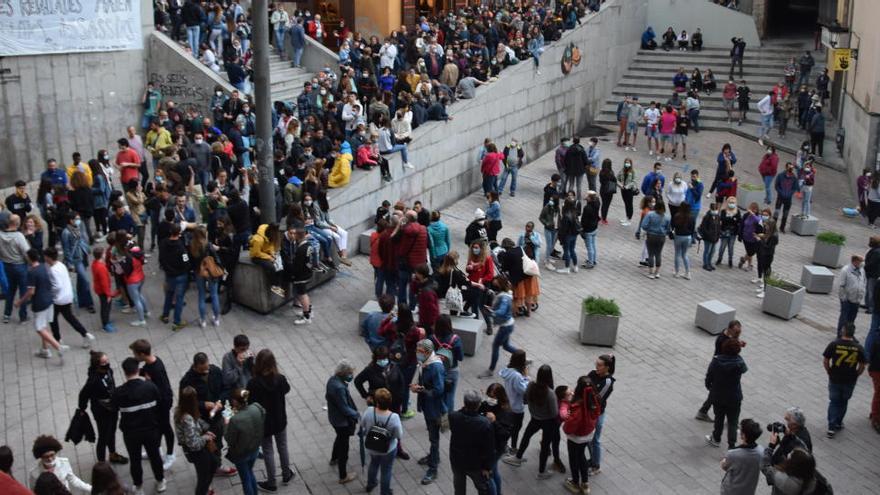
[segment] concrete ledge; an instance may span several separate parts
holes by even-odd
[[[793,215],[791,222],[791,231],[800,236],[815,236],[818,231],[818,219],[812,216],[806,217],[802,217],[799,215]]]
[[[816,293],[827,294],[832,293],[835,275],[829,269],[823,266],[809,265],[805,265],[802,270],[801,283],[807,292]]]
[[[369,314],[380,311],[381,309],[377,301],[373,300],[369,300],[363,305],[359,311],[358,316],[358,329],[361,326]]]
[[[371,252],[370,240],[373,232],[375,232],[375,229],[369,229],[359,234],[358,239],[358,252],[365,255],[369,256]]]
[[[484,334],[485,326],[485,322],[481,316],[479,319],[470,318],[466,318],[455,316],[450,317],[452,323],[453,331],[461,340],[464,354],[468,356],[474,356],[481,345]]]
[[[695,320],[695,325],[713,335],[718,335],[726,328],[729,322],[735,318],[736,310],[732,307],[717,300],[710,300],[698,303]]]
[[[281,297],[271,292],[268,276],[264,269],[253,262],[247,253],[242,253],[235,271],[233,285],[233,299],[236,303],[262,314],[268,314],[290,302],[294,299],[292,290],[290,286],[286,287],[287,292],[285,297]],[[307,284],[307,289],[310,290],[334,278],[336,274],[335,270],[329,269],[324,272],[315,272],[311,282]]]

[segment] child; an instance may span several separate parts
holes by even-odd
[[[94,259],[91,265],[91,271],[94,291],[98,298],[100,305],[100,312],[102,327],[105,332],[112,333],[117,331],[110,319],[111,300],[121,294],[119,289],[112,291],[111,288],[109,271],[103,257],[104,253],[104,247],[95,247],[92,252]]]

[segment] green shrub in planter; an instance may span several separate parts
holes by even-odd
[[[745,190],[748,191],[764,191],[765,189],[764,185],[758,184],[743,183],[737,185],[738,189],[740,188]]]
[[[812,260],[814,264],[833,268],[839,268],[842,264],[841,260],[843,249],[846,243],[846,237],[839,233],[828,231],[820,232],[816,237],[816,242],[814,246],[813,256]]]
[[[835,232],[829,231],[825,231],[817,235],[817,241],[832,245],[839,246],[844,246],[846,243],[846,237],[842,234]]]
[[[616,341],[619,319],[621,314],[619,306],[614,300],[591,296],[583,300],[579,335],[581,344],[604,346],[613,346]]]
[[[611,299],[607,299],[599,297],[591,296],[583,300],[583,308],[587,315],[621,316],[619,307],[615,301]]]

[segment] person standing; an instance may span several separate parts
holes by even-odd
[[[142,365],[139,372],[142,377],[156,385],[160,393],[160,397],[156,413],[159,434],[165,438],[166,444],[166,453],[163,458],[163,469],[170,469],[176,459],[174,452],[174,432],[170,420],[170,413],[173,403],[173,391],[163,361],[152,353],[151,343],[144,339],[138,339],[129,346],[134,358]]]
[[[802,195],[801,214],[801,218],[810,218],[812,210],[812,196],[815,183],[816,173],[815,164],[812,160],[808,160],[803,166],[798,173],[799,184]]]
[[[779,219],[780,209],[782,213],[782,218],[780,224],[780,232],[785,233],[785,228],[792,201],[792,197],[800,190],[800,182],[795,172],[794,166],[791,162],[787,162],[785,170],[777,175],[774,183],[774,187],[777,193],[777,197],[774,214],[773,215],[774,219]]]
[[[560,200],[558,193],[553,193],[543,207],[539,216],[539,220],[544,227],[545,247],[545,268],[551,271],[555,271],[556,269],[552,262],[552,258],[557,237],[558,231],[558,222],[560,209],[558,204]]]
[[[16,307],[21,307],[31,301],[35,329],[42,342],[42,348],[36,353],[36,357],[51,358],[51,352],[48,347],[50,346],[58,351],[59,358],[63,359],[62,352],[70,348],[60,343],[49,330],[50,324],[53,320],[53,297],[51,276],[47,265],[40,263],[40,253],[33,248],[26,253],[30,264],[26,277],[26,290],[22,297],[14,303]]]
[[[628,157],[624,159],[623,167],[618,173],[616,178],[617,185],[620,189],[625,208],[625,219],[619,220],[622,226],[630,226],[634,210],[633,207],[633,199],[638,193],[637,177],[632,165],[632,160]],[[548,246],[548,256],[550,248],[552,247]]]
[[[740,354],[742,346],[738,340],[731,339],[724,342],[721,346],[721,353],[715,356],[709,366],[705,379],[705,383],[715,415],[713,431],[705,436],[706,442],[711,446],[720,447],[721,435],[725,420],[727,421],[727,441],[729,449],[733,449],[737,438],[736,427],[739,417],[742,400],[741,377],[748,369]]]
[[[210,431],[210,425],[205,419],[201,418],[196,390],[191,387],[186,387],[180,391],[177,407],[174,414],[174,426],[187,460],[194,465],[197,477],[195,495],[209,495],[215,471],[220,464],[220,460],[218,454],[215,434]]]
[[[372,398],[372,405],[366,409],[360,420],[360,430],[366,433],[365,448],[370,457],[366,489],[368,493],[380,484],[376,482],[381,469],[381,482],[380,495],[391,495],[392,468],[403,433],[402,423],[399,414],[392,410],[392,394],[387,388],[380,388],[374,391]],[[379,433],[384,429],[384,434],[377,436],[372,432]],[[376,447],[385,447],[378,451]]]
[[[640,225],[640,229],[646,231],[646,245],[648,253],[648,268],[647,277],[653,279],[659,279],[663,245],[667,236],[670,231],[670,220],[665,217],[666,209],[663,201],[657,201],[653,210],[645,216]]]
[[[492,423],[497,419],[493,413],[479,414],[483,396],[475,389],[464,394],[464,406],[461,410],[449,412],[450,444],[450,465],[453,472],[454,495],[466,495],[467,478],[471,479],[479,495],[487,495],[494,492],[491,486],[490,476],[494,462],[494,446],[495,434]]]
[[[61,338],[59,323],[59,314],[83,337],[83,348],[89,348],[95,339],[94,335],[88,332],[72,311],[74,296],[67,267],[58,261],[58,251],[53,247],[49,247],[44,250],[44,256],[49,272],[53,298],[53,315],[50,324],[54,338],[60,344]]]
[[[773,92],[772,90],[758,102],[757,107],[761,115],[761,123],[758,129],[758,143],[760,146],[764,146],[764,139],[769,138],[769,134],[773,127],[774,106],[772,101],[773,99]]]
[[[778,243],[778,235],[776,227],[776,221],[770,217],[770,212],[768,208],[762,212],[763,232],[758,234],[759,244],[757,254],[757,277],[751,281],[758,284],[756,297],[763,298],[766,280],[770,278],[772,271],[772,264],[775,254],[775,249]]]
[[[187,325],[181,320],[186,289],[188,284],[190,268],[190,256],[181,238],[181,230],[179,225],[175,223],[171,228],[169,237],[160,241],[159,252],[159,266],[165,273],[165,297],[161,319],[163,323],[168,323],[168,318],[173,302],[174,308],[172,331],[183,329]]]
[[[765,196],[764,203],[768,205],[772,204],[773,196],[773,182],[778,173],[778,168],[779,158],[776,152],[775,146],[771,144],[767,148],[759,166],[758,170],[763,182],[765,191]]]
[[[160,493],[167,489],[164,473],[162,458],[160,454],[160,439],[157,407],[161,398],[159,390],[154,384],[138,374],[139,363],[135,358],[130,357],[121,362],[126,382],[114,391],[111,402],[120,411],[120,421],[119,426],[131,463],[130,469],[133,483],[137,491],[142,491],[143,473],[141,462],[142,449],[146,451],[153,474],[157,482],[156,491]]]
[[[617,147],[624,147],[629,148],[627,131],[628,117],[628,109],[630,102],[629,95],[624,95],[624,97],[618,104],[616,111],[616,116],[619,128],[617,141],[616,143]]]
[[[265,421],[262,442],[262,449],[266,470],[267,481],[258,482],[258,487],[263,491],[273,493],[277,491],[276,477],[275,446],[277,448],[281,464],[282,484],[287,485],[296,476],[290,466],[286,432],[287,420],[285,396],[290,392],[291,388],[285,376],[279,372],[274,353],[269,349],[263,349],[257,354],[253,369],[254,375],[247,383],[247,388],[250,402],[260,404],[265,411]]]
[[[864,270],[862,266],[864,259],[859,255],[853,255],[851,258],[851,263],[846,265],[841,271],[836,283],[838,291],[838,296],[840,300],[840,312],[837,324],[837,337],[841,337],[843,328],[847,324],[854,324],[858,313],[860,304],[864,300],[866,291],[866,278]]]
[[[745,80],[741,80],[739,86],[737,86],[736,91],[738,106],[739,117],[737,126],[741,126],[743,121],[747,120],[747,114],[749,110],[749,106],[751,95],[750,89]]]
[[[718,251],[718,255],[715,264],[719,265],[722,263],[725,250],[726,248],[728,256],[728,267],[732,269],[733,250],[738,235],[741,229],[742,219],[742,215],[737,207],[736,197],[728,197],[726,200],[726,208],[722,208],[719,216],[721,225],[720,236],[720,245]]]
[[[734,448],[729,450],[721,461],[721,468],[725,473],[721,483],[721,495],[731,495],[754,494],[760,477],[763,455],[763,448],[756,443],[762,432],[761,426],[753,420],[747,418],[740,421],[739,436],[741,443]]]
[[[572,145],[568,147],[563,158],[565,183],[563,185],[563,192],[576,190],[576,197],[581,199],[581,186],[584,175],[587,173],[588,161],[588,157],[585,150],[581,144],[579,137],[574,137]]]
[[[576,201],[570,197],[565,199],[559,219],[559,227],[558,231],[563,250],[563,259],[565,266],[556,270],[557,273],[565,274],[578,272],[578,268],[576,250],[576,241],[579,233],[582,232],[582,227],[578,217],[578,209]]]
[[[744,51],[747,43],[741,38],[733,37],[731,41],[733,45],[730,51],[731,64],[729,76],[732,80],[734,73],[734,69],[736,65],[739,65],[739,77],[743,78],[743,65]]]
[[[225,419],[226,425],[224,438],[228,446],[226,457],[234,463],[242,483],[242,488],[244,495],[256,495],[258,491],[258,485],[253,471],[253,467],[259,455],[261,442],[264,437],[264,425],[266,418],[266,412],[261,404],[253,402],[249,403],[250,395],[246,389],[238,388],[233,391],[230,397],[230,403],[233,413],[231,417]],[[220,409],[215,407],[214,412]]]
[[[426,424],[430,446],[428,455],[418,460],[418,465],[427,465],[427,470],[421,481],[421,485],[431,485],[436,479],[440,458],[439,447],[439,441],[441,417],[447,413],[444,400],[445,386],[445,368],[443,362],[435,353],[433,343],[427,339],[423,339],[416,344],[416,357],[419,364],[418,383],[410,384],[410,390],[417,395],[417,409],[423,413]]]
[[[116,452],[116,434],[118,418],[118,411],[112,406],[112,397],[116,388],[112,370],[109,359],[106,353],[95,351],[90,351],[90,365],[88,371],[88,377],[78,396],[78,409],[80,414],[86,414],[87,407],[91,404],[91,410],[97,426],[96,458],[100,462],[105,461],[107,452],[109,451],[109,462],[116,464],[128,464],[128,459]]]
[[[398,303],[406,304],[411,308],[416,307],[415,295],[411,289],[410,284],[415,267],[427,263],[428,234],[426,228],[417,222],[417,213],[409,209],[405,214],[405,218],[391,236],[397,240],[396,245],[398,262]]]
[[[859,376],[864,372],[867,361],[865,350],[854,338],[855,327],[853,323],[849,321],[843,328],[838,337],[828,345],[823,353],[823,366],[829,378],[828,390],[829,394],[829,403],[827,417],[827,438],[833,438],[837,432],[843,429],[843,420],[847,410],[848,402],[852,394]]]
[[[435,210],[431,212],[430,223],[427,227],[428,239],[429,243],[428,247],[430,256],[431,269],[435,270],[440,267],[445,257],[449,252],[451,245],[451,240],[448,226],[441,220],[441,215],[439,210]],[[377,293],[381,291],[380,282],[377,282]]]
[[[303,26],[303,18],[298,16],[292,24],[289,30],[289,35],[293,49],[291,66],[295,68],[301,68],[301,61],[304,50],[306,44],[305,33]]]
[[[811,72],[815,64],[815,61],[808,49],[798,60],[800,72],[799,78],[797,84],[798,86],[809,85]]]
[[[511,197],[515,197],[517,182],[518,172],[524,163],[524,151],[521,144],[516,139],[512,139],[510,144],[504,147],[502,153],[504,157],[503,163],[504,167],[498,185],[498,191],[499,195],[503,194],[504,189],[509,175],[511,179],[510,194]]]
[[[222,357],[221,365],[221,369],[223,377],[223,388],[226,393],[230,393],[237,388],[245,388],[252,378],[255,361],[253,352],[250,349],[250,342],[248,337],[242,333],[234,337],[233,342],[233,348]]]
[[[563,429],[567,437],[567,446],[571,476],[563,482],[563,486],[571,493],[590,494],[589,478],[590,472],[588,468],[587,449],[594,435],[598,417],[601,413],[601,406],[589,377],[582,376],[578,379],[573,396],[573,400],[567,408],[565,401],[560,409],[560,416],[563,420]]]
[[[91,289],[86,262],[90,252],[87,234],[79,214],[72,213],[68,219],[66,228],[62,230],[61,241],[64,257],[64,263],[69,271],[76,273],[76,299],[80,308],[87,308],[90,313],[95,313],[94,303],[91,294]]]
[[[814,113],[807,126],[807,130],[810,136],[810,153],[815,154],[820,158],[823,157],[823,153],[825,134],[825,117],[822,111],[822,105],[817,103],[814,109]]]
[[[333,376],[327,382],[325,396],[329,420],[336,434],[331,455],[330,464],[338,467],[338,482],[345,485],[357,478],[356,473],[348,473],[347,468],[349,445],[349,439],[354,433],[360,418],[347,386],[353,379],[354,368],[348,361],[343,359],[337,365]]]
[[[31,249],[24,235],[19,231],[21,224],[21,218],[15,214],[11,214],[8,219],[6,228],[0,234],[0,261],[2,261],[4,270],[9,283],[4,310],[3,323],[9,323],[16,291],[18,291],[20,298],[24,296],[28,288],[28,260],[27,253]],[[19,305],[19,317],[21,322],[27,322],[27,309],[26,305]]]
[[[606,158],[602,163],[599,173],[599,193],[601,200],[601,224],[608,225],[607,217],[613,198],[617,191],[618,187],[618,182],[613,169],[611,160]]]

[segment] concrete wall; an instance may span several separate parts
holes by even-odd
[[[3,151],[0,168],[0,188],[11,186],[17,179],[34,180],[44,168],[46,159],[52,157],[69,164],[73,152],[80,151],[86,156],[94,156],[99,148],[114,148],[116,139],[123,136],[126,126],[139,123],[140,101],[145,85],[145,50],[126,51],[7,57],[2,59],[2,69],[7,70],[0,85],[0,147]],[[141,3],[142,30],[146,39],[153,30],[152,3],[145,1]]]
[[[880,114],[875,113],[871,114],[854,99],[850,93],[844,93],[843,97],[844,103],[844,110],[841,121],[841,125],[846,131],[846,137],[844,147],[843,156],[852,184],[855,184],[855,179],[860,175],[863,168],[876,169],[880,159],[878,145],[878,137],[880,137]]]
[[[359,0],[356,4],[355,19],[355,30],[361,33],[363,37],[368,39],[370,35],[375,35],[382,39],[390,34],[392,30],[399,29],[401,22],[401,4],[400,0]]]
[[[178,44],[162,33],[153,32],[149,40],[150,55],[147,66],[147,80],[154,83],[161,91],[164,103],[170,100],[183,110],[191,106],[199,108],[203,115],[211,116],[210,102],[215,86],[221,85],[228,94],[235,88],[223,78],[196,60]]]
[[[334,221],[356,234],[370,227],[375,207],[385,199],[421,200],[432,207],[443,207],[469,194],[480,186],[480,176],[475,154],[485,137],[490,137],[500,144],[516,138],[524,143],[527,157],[536,157],[555,148],[561,137],[568,136],[590,123],[638,50],[640,35],[645,25],[647,9],[644,3],[621,0],[609,0],[600,12],[585,19],[582,26],[564,34],[562,40],[548,46],[541,58],[542,74],[536,76],[530,60],[503,71],[498,81],[479,88],[475,99],[460,101],[449,108],[454,120],[447,122],[430,122],[416,129],[410,147],[410,160],[416,166],[414,171],[403,171],[399,155],[392,155],[391,170],[396,179],[391,184],[383,185],[378,173],[354,172],[354,180],[347,187],[330,192],[331,215]],[[560,63],[564,49],[570,41],[579,47],[583,55],[581,64],[566,76],[561,73]]]
[[[678,34],[683,29],[690,33],[700,27],[703,33],[704,45],[718,47],[729,47],[731,37],[742,37],[746,42],[748,46],[755,47],[760,46],[760,38],[753,19],[750,15],[722,7],[706,0],[650,0],[645,2],[647,6],[647,25],[653,26],[660,42],[659,36],[671,25]]]

